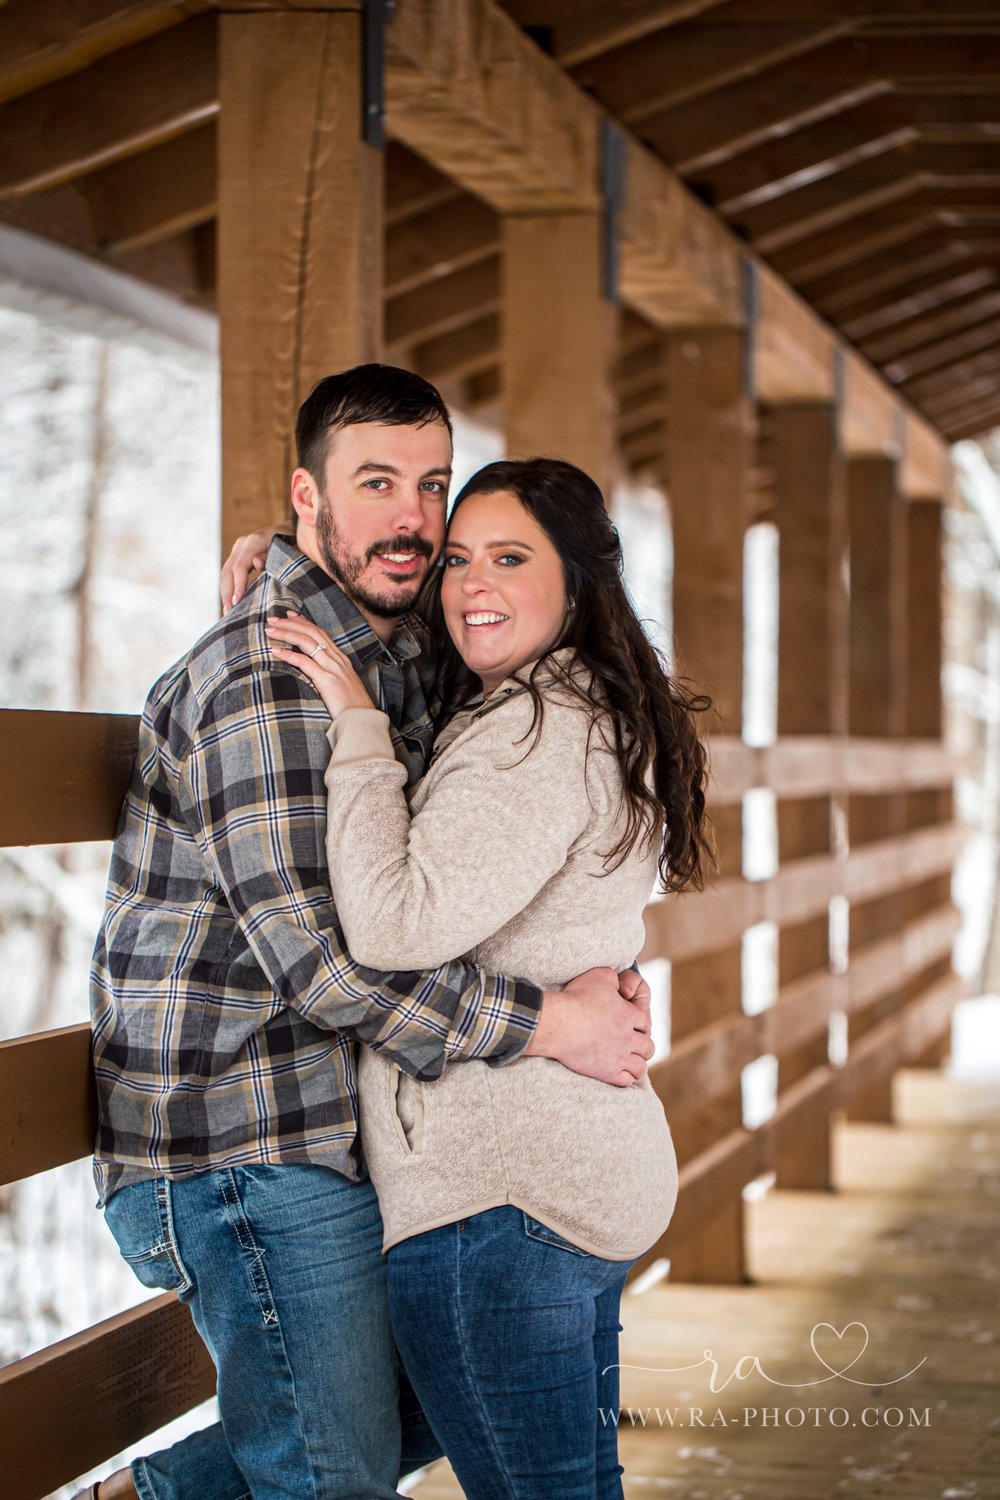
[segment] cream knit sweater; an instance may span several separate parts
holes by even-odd
[[[628,967],[643,943],[642,912],[655,880],[657,849],[637,849],[614,871],[605,874],[603,859],[621,837],[621,782],[617,763],[584,709],[563,687],[548,684],[540,739],[531,751],[532,698],[509,681],[486,700],[460,713],[439,736],[433,762],[406,802],[404,768],[394,759],[386,715],[374,709],[348,709],[332,724],[327,848],[333,893],[350,952],[357,961],[376,968],[430,968],[461,955],[493,973],[506,973],[555,991],[592,966]],[[524,1058],[501,1068],[470,1060],[450,1067],[435,1082],[418,1082],[364,1047],[359,1070],[362,1144],[382,1210],[386,1249],[411,1236],[502,1204],[513,1204],[583,1250],[611,1260],[632,1260],[654,1244],[669,1222],[677,1194],[677,1163],[663,1109],[647,1079],[624,1089],[583,1077],[546,1058]]]

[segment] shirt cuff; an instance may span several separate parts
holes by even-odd
[[[395,760],[387,713],[375,708],[347,708],[337,715],[327,732],[332,751],[330,764],[342,764],[373,759]]]

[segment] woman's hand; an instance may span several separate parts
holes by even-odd
[[[325,631],[293,612],[284,617],[268,616],[267,634],[273,641],[288,642],[287,646],[273,644],[272,649],[275,656],[300,670],[315,684],[333,719],[347,708],[375,708],[368,692],[349,659],[332,641]]]
[[[282,524],[274,524],[237,538],[222,568],[220,576],[220,591],[224,615],[237,604],[246,591],[251,573],[262,571],[267,553],[272,537],[283,529]]]

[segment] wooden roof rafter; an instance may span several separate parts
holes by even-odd
[[[491,0],[400,0],[387,36],[386,76],[389,124],[386,285],[391,342],[446,378],[491,386],[501,214],[599,212],[597,167],[603,110]],[[194,294],[202,286],[213,208],[209,142],[218,100],[205,88],[195,105],[162,114],[141,130],[125,120],[92,151],[46,146],[31,163],[8,156],[8,196],[0,217],[55,230],[65,221],[78,245],[134,265],[181,256]],[[774,0],[684,0],[653,6],[637,0],[626,9],[554,0],[534,7],[526,0],[514,7],[524,24],[545,26],[557,56],[570,30],[589,52],[577,65],[598,68],[610,50],[599,28],[620,20],[615,47],[646,39],[652,57],[673,44],[690,116],[721,98],[797,77],[804,119],[817,116],[816,58],[835,59],[817,92],[835,85],[836,101],[818,99],[832,119],[864,100],[898,95],[898,79],[869,76],[841,52],[872,17],[863,7],[830,3],[797,7]],[[621,217],[621,288],[626,303],[661,328],[709,325],[737,328],[744,320],[744,248],[649,147],[626,135],[626,199]],[[80,47],[90,48],[88,74],[122,67],[123,39],[137,61],[209,31],[229,1],[65,0],[87,35],[31,40],[21,24],[21,82],[0,64],[0,98],[37,111],[45,90],[83,87]],[[915,188],[875,179],[876,207],[850,199],[850,222],[862,232],[850,253],[870,257],[895,244],[948,231],[951,239],[968,239],[976,222],[991,224],[990,206],[971,181],[951,186],[928,171]],[[836,335],[790,290],[766,279],[753,344],[761,399],[783,399],[791,390],[830,400]],[[773,257],[784,274],[792,254],[804,275],[833,275],[844,237],[815,225]],[[959,152],[923,164],[963,170],[990,122],[955,109],[973,138],[920,137],[920,150]],[[983,96],[989,67],[974,58],[965,86]],[[888,7],[907,27],[932,13],[919,5]],[[930,81],[954,100],[955,84],[943,62]],[[36,0],[35,14],[51,22],[64,7],[54,0]],[[903,230],[885,211],[898,190],[906,210]],[[975,35],[936,44],[936,51],[975,46]],[[914,53],[906,79],[928,90]],[[981,26],[984,8],[973,3],[961,24]],[[144,161],[160,191],[139,182]],[[852,162],[838,189],[869,162]],[[774,129],[790,130],[787,108]],[[877,51],[889,38],[865,39]],[[904,63],[910,38],[898,39]],[[755,75],[734,85],[732,73]]]

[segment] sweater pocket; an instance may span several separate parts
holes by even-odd
[[[395,1134],[401,1145],[408,1155],[417,1155],[423,1150],[424,1124],[424,1100],[422,1083],[396,1067],[389,1070],[387,1087],[389,1112]]]

